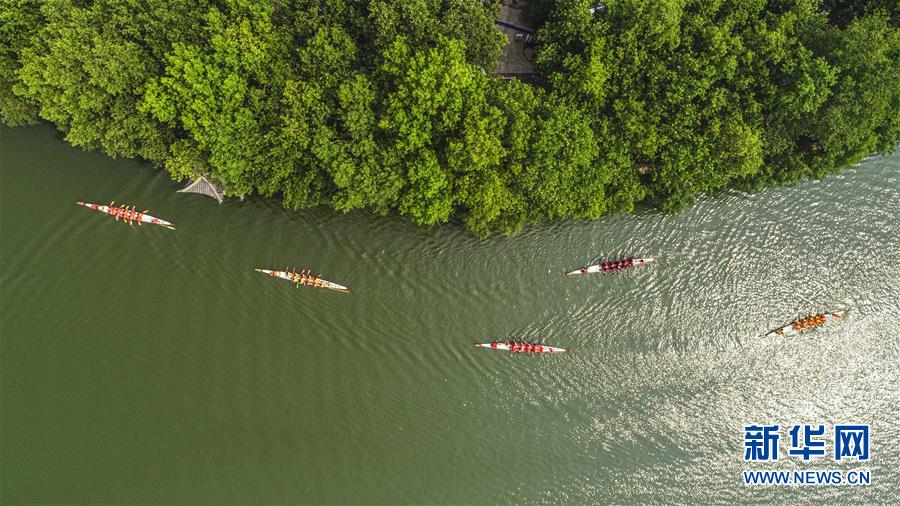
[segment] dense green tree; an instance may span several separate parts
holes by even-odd
[[[821,15],[807,12],[805,19],[787,11],[779,16],[769,15],[765,27],[754,39],[754,51],[762,57],[756,66],[768,79],[764,81],[757,79],[753,87],[759,104],[761,120],[765,122],[764,166],[756,173],[742,180],[738,186],[747,189],[795,181],[804,177],[820,178],[873,153],[885,153],[895,148],[900,137],[897,126],[900,89],[894,85],[900,77],[900,31],[891,26],[883,12],[854,20],[844,30],[827,24]]]
[[[30,39],[31,44],[22,48],[18,58],[21,67],[17,73],[19,81],[12,89],[28,103],[39,105],[41,117],[56,124],[72,144],[88,148],[101,147],[112,156],[142,157],[159,163],[166,158],[168,144],[172,141],[171,132],[149,116],[135,109],[146,81],[161,72],[160,58],[172,40],[189,39],[200,2],[125,2],[114,0],[100,0],[87,5],[69,0],[47,0],[41,4],[40,16],[45,22]]]
[[[561,97],[582,105],[591,117],[593,130],[604,138],[619,159],[609,161],[631,180],[624,195],[641,196],[631,173],[619,164],[626,162],[639,169],[646,194],[661,208],[675,210],[693,201],[697,196],[731,186],[747,189],[824,175],[873,152],[896,146],[899,138],[895,128],[898,106],[896,28],[891,27],[883,9],[876,9],[842,29],[829,25],[827,15],[816,2],[801,0],[766,1],[676,0],[612,0],[603,2],[604,9],[592,11],[590,0],[561,0],[555,5],[539,35],[538,67]]]
[[[428,224],[446,221],[454,210],[454,168],[465,170],[457,160],[464,155],[457,139],[462,138],[462,142],[479,131],[465,132],[467,126],[479,126],[478,108],[484,99],[487,77],[465,61],[464,45],[458,41],[440,38],[435,48],[411,49],[404,37],[394,41],[386,53],[381,73],[392,84],[384,99],[384,111],[377,127],[391,139],[386,145],[390,161],[397,164],[407,181],[400,199],[400,210],[419,223]],[[491,146],[477,146],[483,150],[502,149],[498,142]],[[446,153],[455,159],[448,163],[445,157]]]
[[[18,81],[18,73],[21,66],[19,61],[22,51],[31,45],[34,34],[39,31],[45,22],[40,11],[40,2],[36,0],[10,0],[0,3],[0,120],[9,125],[14,125],[34,123],[38,118],[38,109],[23,97],[13,92],[13,87]]]
[[[538,87],[490,76],[507,37],[493,27],[499,4],[476,0],[144,0],[8,0],[0,6],[0,116],[7,125],[45,119],[57,125],[72,145],[103,149],[112,156],[141,157],[167,169],[176,180],[207,173],[224,184],[227,193],[278,196],[290,209],[326,205],[342,211],[365,209],[382,214],[396,211],[425,226],[459,218],[473,234],[514,233],[527,223],[558,218],[596,218],[605,213],[626,212],[645,200],[665,210],[676,210],[702,196],[730,187],[748,190],[827,175],[870,154],[894,150],[900,140],[900,36],[897,0],[842,1],[778,0],[530,0],[528,10],[540,24],[536,38]]]
[[[31,38],[33,44],[22,49],[18,74],[20,82],[12,89],[28,102],[40,104],[40,116],[56,124],[66,135],[66,139],[74,145],[91,148],[100,146],[113,156],[142,157],[157,161],[164,159],[166,148],[166,135],[151,118],[135,113],[135,105],[139,97],[141,84],[157,71],[155,62],[144,44],[129,38],[124,24],[135,23],[133,18],[126,19],[106,16],[109,4],[101,1],[87,8],[66,0],[44,2],[41,12],[46,21],[40,31]]]
[[[196,43],[175,42],[165,57],[164,76],[149,80],[138,110],[177,130],[183,130],[194,147],[207,155],[213,176],[221,181],[229,194],[243,194],[253,190],[265,168],[270,138],[266,128],[280,105],[280,92],[289,76],[288,67],[290,35],[283,25],[273,24],[274,4],[256,2],[251,0],[226,0],[223,6],[210,6],[204,15],[201,27],[202,39]]]
[[[436,43],[439,38],[455,38],[463,43],[467,61],[489,71],[494,69],[507,37],[492,27],[500,5],[492,1],[466,0],[374,0],[368,4],[370,24],[367,31],[368,38],[372,40],[378,50],[385,50],[399,37],[403,37],[411,47],[427,46]]]
[[[883,12],[874,15],[855,19],[842,31],[830,30],[826,37],[824,57],[837,71],[836,81],[827,99],[822,105],[819,119],[810,122],[809,135],[813,143],[805,150],[813,155],[817,176],[834,171],[873,153],[888,153],[895,148],[900,135],[900,53],[900,30],[892,27]]]
[[[605,11],[591,13],[589,0],[571,0],[562,2],[541,34],[542,43],[538,63],[560,95],[583,105],[590,115],[595,132],[601,133],[614,156],[606,160],[619,174],[618,208],[630,209],[629,196],[642,197],[637,181],[639,171],[644,171],[644,192],[665,209],[678,209],[699,195],[724,187],[732,180],[752,173],[762,164],[760,126],[743,115],[748,92],[739,79],[744,42],[739,34],[759,11],[725,2],[667,0],[663,2],[632,0],[605,2]]]
[[[854,19],[874,14],[878,11],[883,15],[887,15],[891,20],[894,27],[900,26],[900,0],[827,0],[820,2],[820,6],[827,14],[830,21],[839,26],[844,27],[850,23]]]

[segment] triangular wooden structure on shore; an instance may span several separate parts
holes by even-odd
[[[180,193],[196,193],[206,195],[217,200],[221,204],[224,198],[224,189],[221,183],[211,181],[208,177],[208,175],[203,175],[191,182],[184,188],[178,191]]]

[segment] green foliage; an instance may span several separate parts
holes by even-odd
[[[40,10],[46,24],[31,38],[32,44],[22,49],[19,58],[18,82],[12,89],[28,103],[39,104],[41,117],[54,123],[66,134],[66,139],[74,145],[90,148],[101,147],[112,156],[141,157],[160,162],[165,156],[167,143],[172,139],[169,133],[151,118],[136,111],[135,107],[147,79],[156,74],[159,68],[144,40],[134,40],[120,23],[149,22],[156,14],[152,8],[136,8],[128,19],[109,15],[109,2],[97,2],[86,8],[67,0],[45,1]]]
[[[874,9],[841,29],[829,24],[827,15],[813,1],[635,0],[605,0],[605,9],[590,14],[590,0],[560,0],[539,34],[538,67],[562,98],[581,105],[590,116],[593,129],[616,154],[604,158],[628,179],[614,208],[629,209],[628,194],[639,200],[642,191],[662,209],[677,210],[702,195],[730,187],[750,189],[811,177],[821,177],[872,152],[892,150],[900,140],[895,124],[900,112],[900,89],[896,85],[898,32],[882,9]],[[622,163],[630,164],[641,173],[639,186]]]
[[[665,210],[677,210],[703,195],[729,188],[749,190],[827,175],[870,154],[894,150],[900,140],[900,36],[897,0],[845,1],[780,0],[604,0],[600,9],[594,0],[531,0],[527,9],[539,23],[535,62],[542,88],[490,76],[507,38],[494,27],[498,3],[474,0],[194,0],[95,0],[8,0],[0,8],[0,116],[6,124],[29,123],[40,117],[56,124],[72,144],[150,160],[180,179],[208,173],[223,183],[227,194],[277,195],[290,209],[324,205],[346,212],[363,208],[381,214],[396,211],[425,226],[459,219],[474,234],[517,233],[525,224],[548,219],[587,218],[633,210],[637,203],[648,201]]]
[[[9,125],[31,124],[37,120],[37,108],[22,97],[13,92],[13,87],[18,80],[18,73],[20,68],[19,57],[23,50],[32,44],[32,37],[45,23],[40,11],[40,4],[38,0],[9,0],[0,3],[0,120]]]
[[[492,1],[465,0],[375,0],[368,4],[370,24],[364,29],[367,37],[371,39],[378,51],[386,50],[398,37],[404,37],[410,46],[419,47],[434,45],[440,38],[455,38],[463,42],[467,61],[489,71],[494,69],[506,39],[505,35],[492,28],[500,5]]]
[[[882,13],[854,19],[844,31],[833,30],[828,34],[833,38],[828,44],[829,50],[825,55],[826,60],[838,70],[836,82],[828,99],[822,105],[819,119],[810,129],[809,136],[819,144],[814,152],[817,169],[824,173],[854,162],[867,155],[878,152],[885,154],[893,150],[900,135],[900,115],[898,109],[900,98],[900,31],[890,25],[888,18]]]
[[[164,76],[148,80],[139,110],[172,127],[183,130],[202,152],[207,153],[213,177],[221,181],[228,194],[242,194],[252,191],[258,175],[264,172],[268,142],[264,122],[278,110],[279,100],[273,99],[283,87],[288,75],[289,34],[271,23],[274,5],[246,0],[228,0],[223,9],[212,5],[205,13],[202,26],[203,40],[195,44],[175,42],[166,57]]]
[[[874,14],[879,11],[881,15],[887,15],[891,20],[894,27],[900,26],[900,0],[827,0],[820,3],[827,14],[831,23],[842,27],[846,26],[856,18],[863,17]]]

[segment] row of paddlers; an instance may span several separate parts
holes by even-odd
[[[146,223],[158,225],[174,230],[175,226],[169,222],[149,215],[146,210],[138,212],[134,206],[121,205],[117,206],[112,202],[108,205],[92,204],[78,201],[79,205],[107,214],[132,225]],[[299,286],[308,286],[346,293],[351,292],[349,288],[314,275],[308,269],[297,272],[296,268],[290,271],[287,267],[283,270],[254,269],[258,272],[290,281]],[[807,316],[766,333],[762,338],[800,334],[829,322],[841,318],[848,310],[839,310]],[[551,354],[569,352],[568,348],[555,347],[542,344],[513,341],[477,343],[476,347],[507,351],[514,353],[537,354]],[[640,258],[631,258],[599,262],[566,273],[567,276],[584,276],[589,274],[619,271],[656,261],[654,257]]]

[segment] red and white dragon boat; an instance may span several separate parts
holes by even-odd
[[[582,276],[594,273],[618,271],[655,261],[654,257],[646,258],[629,258],[611,261],[605,261],[583,267],[583,268],[571,271],[566,273],[567,276]]]
[[[322,277],[310,275],[308,270],[297,272],[295,267],[291,272],[286,266],[285,270],[254,269],[255,271],[290,281],[294,283],[298,286],[309,286],[319,288],[323,288],[335,291],[346,293],[350,292],[350,289],[344,286],[321,278]]]
[[[486,343],[476,343],[475,347],[487,348],[491,349],[507,351],[514,353],[541,354],[564,353],[570,351],[569,349],[545,345],[519,342],[488,342]]]
[[[842,318],[849,310],[837,310],[839,311],[828,312],[807,316],[799,319],[789,324],[773,330],[760,337],[765,338],[779,336],[789,336],[803,333],[814,328],[821,326],[827,323]]]
[[[117,222],[120,218],[131,225],[135,222],[140,224],[147,223],[163,226],[174,231],[175,227],[172,223],[152,216],[145,213],[148,211],[137,212],[134,206],[114,206],[115,202],[111,202],[109,206],[89,203],[79,201],[77,204],[115,217]]]

